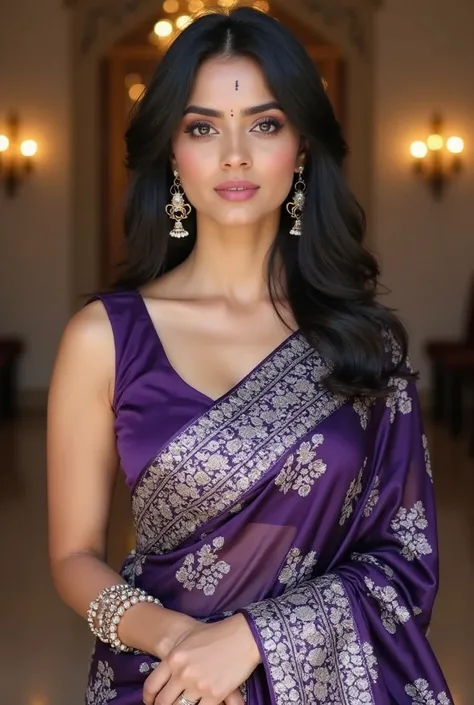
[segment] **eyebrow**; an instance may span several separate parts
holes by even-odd
[[[224,112],[194,105],[189,105],[184,111],[183,116],[190,113],[197,114],[209,117],[224,118]],[[241,115],[245,117],[253,115],[273,109],[281,110],[279,103],[275,101],[266,103],[241,110]]]

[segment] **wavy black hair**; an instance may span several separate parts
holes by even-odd
[[[169,237],[171,222],[165,212],[173,177],[171,169],[171,139],[181,119],[200,64],[212,57],[249,57],[256,61],[265,75],[269,87],[289,120],[306,142],[305,180],[307,184],[306,201],[301,238],[290,237],[291,221],[283,203],[280,224],[268,258],[269,295],[276,311],[276,264],[279,259],[285,269],[286,295],[301,332],[329,364],[331,371],[325,383],[334,391],[349,396],[382,396],[388,392],[390,376],[414,377],[406,367],[407,335],[405,328],[393,311],[377,301],[379,269],[375,258],[363,245],[365,222],[363,211],[349,191],[341,169],[348,148],[317,69],[301,44],[281,22],[259,11],[241,7],[228,12],[213,12],[199,17],[176,38],[160,62],[143,97],[132,112],[126,135],[126,165],[131,174],[125,210],[125,234],[127,253],[123,271],[114,288],[136,288],[151,282],[184,261],[193,249],[196,237],[196,220],[194,211],[185,223],[190,237],[178,240]],[[387,352],[388,336],[399,353],[396,361]]]

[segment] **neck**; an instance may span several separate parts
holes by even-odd
[[[278,229],[279,212],[263,221],[252,225],[224,227],[206,218],[198,216],[196,244],[192,252],[182,266],[183,284],[188,292],[199,291],[199,297],[223,299],[241,304],[248,304],[268,299],[267,268],[268,255]],[[278,267],[280,263],[277,257]]]

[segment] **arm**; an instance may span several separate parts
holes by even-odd
[[[50,564],[54,583],[62,599],[79,614],[85,618],[89,604],[103,588],[125,581],[105,563],[106,534],[112,497],[118,466],[112,407],[115,357],[113,333],[102,302],[94,302],[75,315],[66,327],[59,348],[51,381],[48,408],[48,439],[47,443]],[[119,636],[125,644],[161,658],[168,653],[181,633],[195,623],[191,618],[153,604],[137,604],[126,612],[119,626]]]
[[[438,583],[438,564],[435,507],[428,455],[415,385],[398,379],[396,391],[388,399],[377,402],[373,418],[373,449],[369,460],[371,471],[368,490],[361,498],[352,532],[352,539],[342,559],[325,574],[297,586],[274,599],[263,600],[243,610],[260,651],[274,705],[296,702],[381,705],[415,705],[428,701],[434,705],[451,705],[447,687],[426,637]]]

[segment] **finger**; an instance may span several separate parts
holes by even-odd
[[[144,705],[154,705],[155,699],[158,693],[165,687],[171,676],[171,671],[167,663],[163,660],[147,678],[144,683],[142,696]]]
[[[174,705],[179,702],[179,697],[183,692],[184,686],[177,677],[172,677],[156,695],[154,702],[154,705]]]
[[[224,702],[224,705],[245,705],[245,702],[241,693],[240,690],[236,690],[227,697]]]
[[[195,690],[187,689],[183,692],[181,690],[176,699],[177,701],[177,705],[181,705],[180,696],[181,694],[189,703],[199,703],[199,705],[206,705],[205,699],[198,693]]]

